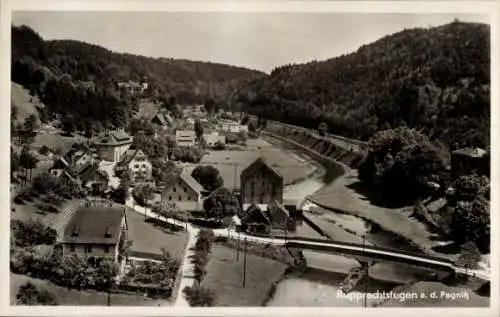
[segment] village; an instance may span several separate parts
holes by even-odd
[[[41,214],[57,214],[49,223],[57,232],[51,254],[86,259],[98,268],[104,258],[112,264],[111,284],[94,288],[107,291],[107,305],[116,305],[110,292],[140,292],[164,305],[162,298],[169,298],[168,305],[211,305],[217,296],[224,298],[227,294],[217,294],[202,285],[212,285],[215,290],[217,281],[202,282],[206,274],[207,258],[213,241],[223,242],[228,252],[234,252],[240,265],[240,252],[246,254],[249,242],[253,255],[265,257],[251,261],[264,261],[266,257],[297,268],[314,265],[315,257],[306,259],[302,250],[283,252],[278,241],[296,238],[320,241],[327,239],[361,244],[361,235],[346,229],[341,234],[310,207],[316,201],[309,197],[324,186],[320,183],[307,183],[324,177],[329,168],[314,155],[339,159],[339,154],[320,143],[295,136],[287,127],[242,113],[219,112],[210,114],[203,105],[182,107],[182,114],[175,114],[156,105],[149,117],[138,115],[134,118],[140,127],[130,131],[111,129],[74,144],[64,153],[45,144],[32,147],[33,156],[45,157],[35,176],[25,171],[16,175],[20,181],[12,210],[14,217],[31,201],[46,201],[32,205],[43,210]],[[455,152],[452,169],[457,174],[483,167],[485,150],[466,149]],[[348,286],[347,294],[364,276],[357,266],[349,270],[343,289]],[[343,163],[355,159],[353,148],[361,144],[344,140]],[[245,284],[246,266],[234,278]],[[71,188],[70,193],[60,193],[50,186]],[[40,130],[35,134],[57,136],[57,132]],[[120,89],[142,85],[120,85]],[[240,302],[244,305],[262,302],[262,298],[252,303]],[[315,133],[316,139],[327,140]],[[286,146],[297,142],[294,149]],[[17,143],[23,143],[22,133]],[[207,244],[199,250],[196,245]],[[45,192],[45,200],[38,197]],[[277,276],[268,276],[273,281]]]
[[[248,307],[483,307],[491,306],[491,188],[489,23],[464,22],[444,15],[434,27],[400,21],[390,30],[380,30],[367,14],[358,16],[371,27],[348,26],[345,39],[333,41],[329,30],[339,30],[337,19],[309,14],[236,14],[229,12],[180,13],[114,12],[71,13],[42,11],[13,13],[10,94],[10,255],[9,272],[10,306],[39,306]],[[259,29],[278,19],[284,28],[272,28],[253,39],[246,29],[222,36],[212,21],[239,20]],[[289,43],[294,50],[262,49],[261,39],[269,36],[270,43]],[[128,20],[119,31],[89,32],[82,25],[106,29],[112,22]],[[305,38],[322,37],[301,59],[292,57],[303,48]],[[177,30],[194,31],[185,38],[204,49],[181,45]],[[310,20],[311,28],[301,28],[304,39],[297,38],[297,18]],[[54,30],[83,20],[63,36]],[[373,30],[373,39],[356,37]]]

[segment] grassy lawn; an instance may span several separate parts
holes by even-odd
[[[236,261],[236,250],[216,244],[213,244],[210,259],[206,267],[207,274],[202,282],[202,286],[210,288],[216,292],[216,302],[215,306],[262,306],[267,297],[273,283],[279,279],[284,272],[287,266],[284,264],[270,259],[252,255],[247,253],[246,274],[246,286],[242,287],[243,275],[243,252],[240,251],[239,261]]]
[[[352,184],[359,182],[356,171],[345,166],[346,173],[333,182],[318,191],[310,196],[312,201],[324,207],[340,210],[346,213],[366,219],[378,224],[384,229],[388,231],[393,232],[412,241],[426,251],[430,253],[436,253],[431,248],[437,245],[432,235],[422,223],[411,217],[411,208],[407,207],[401,208],[389,208],[378,206],[373,204],[364,196],[351,187]]]
[[[239,187],[239,176],[242,170],[243,170],[256,159],[262,156],[267,163],[278,170],[283,177],[284,185],[289,184],[299,179],[305,178],[316,170],[316,166],[300,157],[294,154],[263,144],[260,151],[256,148],[240,151],[213,151],[203,157],[200,163],[207,165],[212,165],[218,169],[222,176],[226,187],[233,187],[235,182]],[[235,181],[235,175],[237,176]]]
[[[182,231],[176,232],[170,232],[165,229],[160,228],[144,221],[144,216],[127,208],[126,211],[127,220],[129,228],[129,237],[133,242],[131,249],[131,251],[136,251],[157,254],[161,254],[161,249],[163,248],[173,256],[182,261],[188,238],[187,233]]]
[[[16,105],[18,109],[18,118],[17,122],[23,122],[29,115],[34,114],[38,117],[38,112],[35,106],[41,103],[40,102],[37,97],[30,96],[29,91],[17,83],[11,82],[11,93],[12,103]]]
[[[107,306],[107,293],[94,291],[78,291],[58,286],[48,281],[32,278],[27,276],[10,273],[10,305],[16,305],[16,295],[20,286],[29,281],[38,287],[42,287],[54,294],[59,305],[63,305],[68,306],[72,305],[85,306]],[[172,304],[166,300],[156,300],[146,297],[141,294],[111,294],[111,306],[168,306]]]

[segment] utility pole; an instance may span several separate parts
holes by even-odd
[[[367,305],[367,300],[368,282],[368,262],[363,262],[364,267],[365,271],[364,278],[364,292],[363,301],[363,305],[366,309]],[[363,257],[365,253],[365,235],[363,235]]]
[[[238,234],[237,249],[237,256],[236,260],[239,261],[239,257],[240,243],[240,233],[238,230]]]
[[[247,244],[247,239],[245,236],[244,243],[244,255],[243,272],[243,287],[245,287],[246,279],[246,262]]]
[[[109,289],[108,288],[107,297],[107,306],[111,306],[111,294]]]

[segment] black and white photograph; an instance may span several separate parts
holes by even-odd
[[[10,113],[4,105],[4,117],[10,116],[10,163],[4,163],[5,179],[10,179],[9,206],[9,246],[6,285],[10,309],[42,305],[45,312],[58,306],[154,308],[167,314],[171,308],[348,308],[375,311],[385,308],[492,308],[495,241],[491,241],[490,190],[492,152],[492,26],[495,21],[489,13],[476,11],[472,10],[432,12],[372,12],[257,10],[83,10],[11,10],[10,14],[10,87],[1,88],[10,94]]]

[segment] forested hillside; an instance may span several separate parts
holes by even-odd
[[[26,26],[12,27],[12,80],[30,89],[33,94],[38,94],[47,107],[49,116],[58,116],[64,121],[87,126],[92,125],[103,125],[107,123],[117,126],[123,126],[137,107],[136,97],[117,92],[116,82],[132,80],[137,82],[145,80],[149,83],[149,88],[146,92],[147,97],[155,99],[175,100],[182,104],[204,103],[208,98],[213,99],[222,107],[228,107],[233,93],[250,81],[266,74],[257,71],[226,65],[204,62],[159,58],[153,58],[112,52],[102,47],[72,40],[61,40],[45,41],[33,30]]]
[[[288,65],[276,68],[270,75],[254,82],[240,93],[237,100],[252,114],[260,113],[269,118],[316,129],[322,121],[326,122],[331,133],[364,140],[369,139],[376,131],[405,126],[415,127],[434,140],[438,140],[452,148],[469,145],[489,147],[490,97],[489,25],[466,23],[457,21],[447,25],[426,29],[409,29],[383,38],[371,44],[362,46],[354,53],[320,62],[315,61],[300,65]]]

